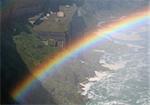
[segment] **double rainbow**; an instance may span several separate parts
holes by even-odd
[[[54,70],[54,68],[59,66],[59,65],[63,63],[68,59],[75,54],[82,51],[82,49],[88,48],[89,47],[93,45],[93,44],[102,40],[106,37],[110,35],[113,35],[115,31],[123,30],[132,27],[134,27],[132,26],[139,22],[144,22],[142,21],[148,19],[150,15],[149,16],[148,9],[144,9],[144,10],[130,15],[124,18],[117,20],[119,21],[112,22],[108,24],[103,25],[103,26],[98,29],[94,30],[96,31],[89,32],[86,34],[84,35],[87,37],[83,37],[75,41],[70,45],[65,48],[54,55],[48,58],[45,62],[41,64],[33,70],[32,75],[30,75],[26,76],[24,80],[23,80],[19,83],[17,85],[14,89],[11,94],[13,97],[13,98],[17,100],[17,99],[24,98],[22,97],[29,92],[27,91],[31,89],[36,80],[35,77],[41,81],[47,77],[47,75],[51,74]]]

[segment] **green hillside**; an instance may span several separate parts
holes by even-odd
[[[38,64],[39,64],[49,55],[53,53],[58,49],[50,46],[51,45],[46,46],[35,36],[37,35],[33,33],[29,34],[23,32],[19,35],[14,36],[14,38],[13,38],[16,44],[16,47],[23,60],[27,65],[30,69],[34,67]]]

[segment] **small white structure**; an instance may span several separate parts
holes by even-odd
[[[47,16],[43,16],[45,17],[41,17],[40,20],[47,20],[48,19]]]
[[[40,18],[42,14],[41,13],[32,17],[28,18],[28,20],[32,25]]]
[[[50,14],[53,14],[53,11],[50,11]]]
[[[48,17],[51,15],[48,13],[45,15]]]
[[[33,25],[35,22],[35,21],[30,20],[29,22]]]
[[[64,6],[67,8],[68,8],[71,6],[69,5]]]
[[[64,12],[60,11],[58,13],[57,11],[57,16],[60,17],[64,17],[65,16]]]
[[[48,19],[47,16],[44,16],[43,19],[46,20]]]
[[[45,20],[42,18],[40,18],[40,20]]]
[[[46,45],[47,47],[48,43],[49,45],[48,40],[44,40],[46,41],[42,41],[44,45]]]

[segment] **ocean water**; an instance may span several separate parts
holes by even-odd
[[[125,51],[120,51],[118,47],[113,47],[118,49],[112,49],[116,51],[111,51],[112,47],[108,50],[103,49],[103,51],[99,49],[100,50],[93,50],[98,53],[104,52],[103,56],[100,57],[99,64],[103,67],[111,71],[96,71],[95,74],[97,76],[89,78],[87,83],[82,86],[84,86],[83,90],[82,95],[86,95],[89,99],[89,101],[85,104],[88,105],[149,105],[150,103],[150,67],[149,69],[150,61],[149,63],[150,57],[150,43],[149,45],[150,38],[148,29],[148,25],[145,23],[143,24],[138,26],[128,31],[124,32],[124,35],[118,37],[116,36],[109,38],[113,42],[112,46],[116,46],[120,45],[124,46]],[[100,75],[98,74],[103,74],[105,73],[107,75]]]

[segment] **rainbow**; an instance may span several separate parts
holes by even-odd
[[[93,31],[85,33],[86,37],[83,37],[76,40],[70,45],[60,51],[54,55],[49,57],[46,61],[38,66],[33,70],[32,75],[29,75],[25,77],[22,81],[18,83],[11,93],[12,97],[17,100],[21,98],[23,98],[24,95],[27,94],[30,89],[31,88],[32,88],[36,80],[35,77],[40,80],[42,81],[44,79],[50,74],[52,74],[53,71],[54,73],[54,68],[60,66],[60,64],[64,63],[65,61],[74,55],[80,52],[84,49],[88,48],[94,44],[102,40],[106,37],[110,35],[111,35],[117,31],[126,29],[130,27],[133,27],[136,23],[143,22],[143,20],[145,20],[149,18],[149,16],[148,9],[144,9],[143,11],[137,12],[126,17],[122,19],[118,19],[117,21],[109,23],[110,24],[105,24],[97,29]]]

